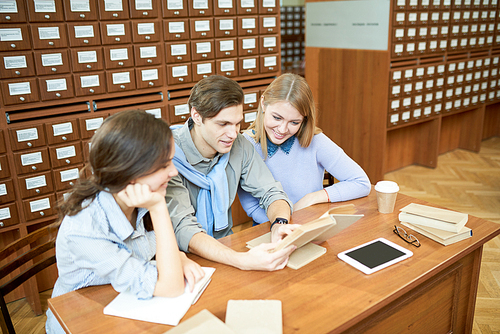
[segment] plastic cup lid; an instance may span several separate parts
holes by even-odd
[[[379,181],[375,186],[375,190],[379,192],[388,193],[392,193],[397,192],[399,191],[399,187],[397,183],[392,181]]]

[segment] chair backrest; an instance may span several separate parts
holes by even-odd
[[[7,277],[14,271],[18,269],[23,270],[19,274],[11,278],[6,282],[0,286],[0,306],[2,315],[0,319],[0,324],[3,331],[11,334],[15,333],[11,319],[7,309],[4,297],[23,283],[33,276],[56,262],[54,252],[46,253],[48,251],[55,248],[55,242],[60,222],[56,222],[34,231],[8,245],[0,251],[0,259],[5,259],[9,256],[17,252],[25,250],[14,259],[10,261],[0,268],[0,279]],[[30,244],[34,244],[33,248]]]

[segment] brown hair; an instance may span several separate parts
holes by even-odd
[[[267,148],[266,133],[264,127],[264,112],[262,104],[266,107],[275,103],[286,101],[290,103],[304,118],[302,123],[296,135],[300,145],[307,148],[310,144],[314,135],[322,132],[320,128],[316,127],[316,110],[312,92],[305,79],[298,75],[290,73],[286,73],[275,79],[267,88],[263,94],[262,101],[259,101],[257,119],[250,125],[249,130],[255,130],[247,132],[258,142],[260,142],[263,152],[267,152]]]
[[[223,76],[217,75],[212,75],[200,81],[192,88],[188,102],[190,110],[194,107],[198,112],[203,120],[207,118],[209,119],[214,117],[223,109],[229,107],[242,105],[244,96],[243,91],[239,84],[233,80]]]
[[[164,166],[170,159],[172,147],[172,133],[167,123],[141,110],[130,110],[117,113],[106,119],[91,139],[91,145],[89,161],[81,172],[78,180],[68,198],[59,205],[60,220],[66,215],[73,216],[83,210],[82,203],[87,200],[93,201],[99,191],[105,191],[116,193],[122,190],[132,181],[137,178],[153,173]]]

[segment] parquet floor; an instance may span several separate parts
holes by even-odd
[[[495,137],[483,142],[479,153],[470,152],[460,149],[441,155],[438,160],[438,167],[434,169],[417,166],[409,166],[385,175],[385,179],[398,182],[402,193],[453,209],[486,219],[500,224],[500,137]],[[484,247],[474,322],[473,334],[500,334],[500,237],[496,237]],[[35,317],[24,299],[9,304],[9,311],[13,318],[14,325],[19,334],[35,334],[44,333],[45,316]],[[43,308],[47,308],[47,300],[50,296],[51,290],[41,293]],[[241,229],[252,224],[244,224],[237,227]]]

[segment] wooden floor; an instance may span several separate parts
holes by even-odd
[[[500,136],[482,142],[480,153],[458,150],[441,155],[438,160],[438,167],[434,169],[416,166],[409,166],[385,175],[385,179],[396,181],[400,185],[401,193],[408,195],[492,221],[500,224]],[[483,256],[473,329],[473,334],[486,334],[495,333],[500,334],[500,236],[485,245]],[[35,317],[24,299],[9,304],[9,311],[13,318],[14,326],[19,334],[44,333],[45,316]],[[47,299],[52,291],[42,292],[42,308],[47,309]],[[237,227],[239,230],[252,224],[244,224]]]

